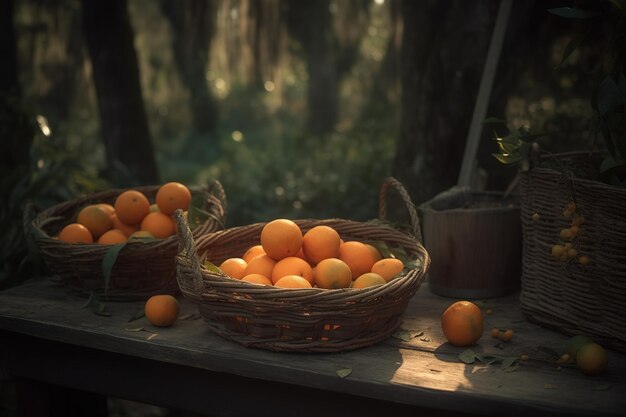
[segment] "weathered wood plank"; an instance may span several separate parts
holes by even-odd
[[[302,354],[278,353],[244,348],[210,333],[201,320],[180,320],[170,329],[158,329],[150,326],[145,318],[128,322],[142,307],[141,303],[106,303],[111,317],[98,316],[81,307],[85,300],[71,294],[63,287],[45,280],[35,281],[0,293],[0,329],[59,342],[204,370],[293,385],[357,395],[409,405],[489,415],[501,415],[503,410],[511,416],[536,411],[577,414],[620,415],[626,410],[626,400],[621,393],[626,391],[626,355],[609,351],[609,370],[599,377],[586,377],[573,368],[557,368],[555,364],[548,362],[538,346],[557,346],[568,338],[525,321],[515,296],[485,301],[485,307],[494,311],[486,319],[486,334],[473,349],[482,353],[509,356],[529,355],[531,360],[523,362],[515,372],[504,372],[499,365],[465,365],[458,360],[458,354],[464,350],[445,343],[439,321],[441,313],[452,300],[431,295],[425,284],[412,301],[406,314],[403,327],[425,333],[407,342],[392,338],[376,346],[339,354]],[[500,343],[487,335],[491,326],[515,329],[516,336],[511,343]],[[182,299],[181,315],[195,314],[195,306]],[[335,371],[349,367],[353,371],[346,379],[339,378]],[[147,331],[127,331],[141,327]]]

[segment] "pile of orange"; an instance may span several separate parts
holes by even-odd
[[[343,241],[336,230],[328,226],[316,226],[304,233],[296,223],[287,219],[276,219],[266,224],[262,230],[259,243],[247,249],[239,258],[233,257],[222,262],[218,267],[230,277],[253,283],[285,288],[309,288],[316,287],[326,289],[349,288],[361,288],[384,284],[397,276],[403,271],[404,265],[402,261],[396,258],[383,258],[379,250],[369,244],[356,241]]]
[[[176,231],[175,224],[171,216],[177,208],[187,212],[192,197],[190,190],[183,184],[176,182],[170,182],[160,186],[152,203],[142,192],[135,190],[127,190],[118,195],[113,205],[107,203],[91,204],[81,208],[77,214],[76,221],[64,227],[57,236],[59,240],[70,243],[95,243],[109,245],[123,243],[132,238],[144,238],[163,239],[173,235]]]

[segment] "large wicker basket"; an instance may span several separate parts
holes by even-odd
[[[521,306],[528,319],[568,334],[587,334],[598,342],[622,351],[626,351],[626,324],[625,320],[626,292],[626,189],[608,185],[600,182],[577,177],[566,173],[572,171],[588,171],[598,166],[597,156],[586,153],[570,153],[557,155],[549,159],[537,160],[530,170],[521,174],[523,242],[523,260]],[[564,209],[571,200],[575,202],[577,211],[585,220],[577,237],[571,242],[578,255],[567,262],[561,262],[551,254],[552,245],[559,244],[559,234],[562,229],[570,227],[571,219],[564,218]],[[547,161],[557,162],[566,170],[545,167]],[[589,263],[583,266],[579,260],[580,255],[588,257]]]
[[[390,184],[400,191],[410,212],[413,226],[413,235],[402,232],[382,223],[365,223],[339,219],[319,220],[296,220],[303,232],[317,225],[326,225],[336,229],[344,240],[375,241],[386,243],[389,248],[402,248],[419,266],[381,286],[358,289],[284,289],[248,283],[209,271],[202,263],[205,258],[217,264],[230,257],[239,257],[247,248],[258,243],[264,223],[232,228],[206,235],[194,241],[180,212],[175,213],[181,240],[180,252],[177,258],[177,272],[178,282],[184,295],[198,303],[199,310],[212,331],[228,339],[246,346],[277,351],[308,352],[331,352],[346,351],[372,345],[388,337],[397,329],[409,301],[421,285],[430,262],[427,252],[418,240],[419,225],[415,209],[402,185],[394,179],[388,179],[381,189],[380,218],[385,218],[385,198]]]
[[[113,203],[118,195],[127,189],[113,189],[56,205],[37,214],[32,205],[28,207],[25,213],[25,231],[32,236],[46,265],[53,274],[57,275],[70,287],[81,293],[95,292],[106,296],[107,300],[121,300],[144,299],[151,295],[161,293],[179,293],[175,270],[175,258],[178,248],[178,239],[176,235],[165,239],[135,240],[126,242],[117,255],[110,273],[108,288],[105,284],[103,268],[103,260],[111,250],[120,249],[111,245],[91,244],[69,244],[52,238],[67,224],[75,219],[80,208],[93,203]],[[191,187],[193,205],[201,210],[207,219],[194,226],[193,236],[197,237],[223,228],[226,202],[224,190],[219,182],[217,180],[208,187]],[[153,202],[159,186],[143,186],[131,188],[145,194]]]

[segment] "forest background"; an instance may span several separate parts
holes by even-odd
[[[7,0],[0,2],[0,46],[4,62],[0,69],[0,135],[2,150],[2,226],[0,287],[9,285],[28,264],[22,226],[23,204],[30,200],[43,207],[103,189],[178,181],[188,184],[207,184],[216,178],[223,183],[228,199],[228,227],[276,218],[339,217],[363,221],[377,216],[379,184],[391,174],[403,182],[418,205],[456,183],[483,67],[500,1],[494,0],[180,0],[115,0],[104,2],[68,0]],[[552,152],[596,147],[590,126],[594,76],[601,58],[616,1],[514,1],[487,115],[507,120],[509,128],[524,126],[551,134],[538,140]],[[504,190],[517,170],[500,164],[490,155],[498,150],[493,137],[507,133],[487,125],[482,134],[475,185],[492,190]],[[548,10],[576,5],[599,11],[594,19],[566,19]]]

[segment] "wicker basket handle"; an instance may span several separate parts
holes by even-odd
[[[225,219],[227,204],[226,194],[224,189],[220,181],[214,180],[212,184],[208,188],[210,194],[217,198],[219,203],[219,207],[221,207],[222,223],[225,223]]]
[[[46,234],[42,229],[34,225],[33,223],[37,215],[41,212],[41,208],[31,202],[27,202],[24,207],[23,220],[23,226],[26,237],[30,236],[34,229],[38,229],[42,234]]]
[[[201,263],[196,250],[193,236],[186,217],[181,209],[177,209],[174,213],[174,218],[177,224],[179,239],[179,245],[177,257],[178,258],[182,257],[187,259],[193,269],[193,286],[197,289],[197,294],[201,294],[203,289],[203,285],[200,270]],[[180,274],[177,274],[177,279],[181,279]]]
[[[421,232],[419,218],[415,207],[410,196],[402,183],[393,177],[386,178],[381,187],[379,202],[379,220],[385,220],[387,216],[387,209],[386,204],[389,187],[393,187],[397,190],[404,202],[409,213],[411,222],[412,230],[414,236],[421,244]]]

